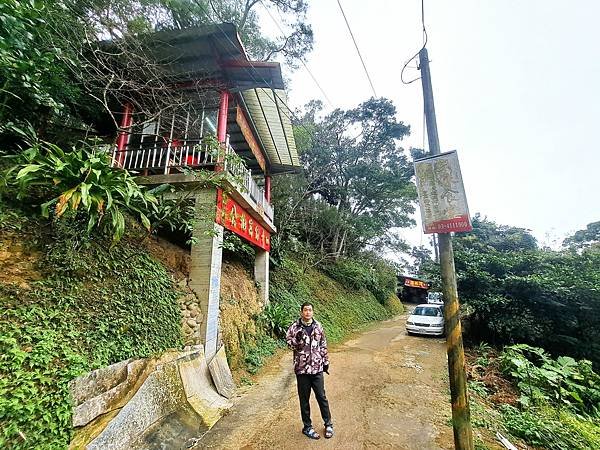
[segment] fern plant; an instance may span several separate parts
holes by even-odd
[[[38,141],[15,157],[17,161],[5,174],[6,183],[17,189],[17,199],[22,200],[29,196],[41,198],[41,215],[47,218],[52,214],[59,219],[69,211],[86,215],[88,234],[96,227],[107,231],[112,235],[113,242],[118,242],[124,234],[126,212],[138,219],[149,232],[151,228],[151,222],[147,215],[157,210],[159,201],[153,192],[137,184],[134,179],[127,171],[114,169],[110,165],[109,154],[100,146],[84,144],[69,151],[64,151],[56,145],[48,142]]]

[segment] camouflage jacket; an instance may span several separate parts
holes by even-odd
[[[325,334],[322,325],[314,319],[314,325],[310,336],[306,333],[302,326],[300,318],[289,327],[286,336],[286,341],[289,347],[293,349],[293,353],[294,369],[296,374],[316,374],[324,371],[324,365],[329,365],[329,359]]]

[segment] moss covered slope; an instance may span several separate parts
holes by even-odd
[[[125,359],[143,357],[182,346],[178,294],[167,271],[131,238],[126,238],[111,250],[105,241],[84,239],[79,228],[29,219],[14,211],[9,216],[5,211],[0,226],[0,268],[5,275],[0,280],[0,448],[66,448],[71,437],[71,406],[69,402],[68,382],[82,373]]]
[[[375,320],[383,320],[402,312],[402,306],[392,289],[383,296],[385,300],[381,303],[371,291],[364,287],[351,286],[347,283],[343,284],[322,271],[312,267],[303,268],[301,264],[295,258],[288,258],[283,260],[282,266],[271,274],[271,305],[267,311],[269,317],[269,309],[273,310],[273,315],[277,315],[277,309],[281,310],[280,316],[283,322],[290,322],[299,315],[299,306],[306,301],[314,303],[315,317],[324,325],[329,342],[337,342],[362,325]],[[281,319],[274,317],[273,323]]]

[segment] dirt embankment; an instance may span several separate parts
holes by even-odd
[[[226,348],[229,362],[237,382],[243,376],[248,376],[243,369],[244,347],[255,343],[258,332],[255,320],[264,307],[260,300],[257,287],[252,275],[244,265],[236,261],[230,261],[223,259],[222,269],[220,311],[220,337]],[[153,238],[147,238],[144,244],[148,251],[166,267],[180,284],[189,276],[191,259],[189,252],[165,240]]]
[[[225,261],[222,268],[220,311],[221,338],[227,351],[228,360],[237,382],[242,375],[242,371],[245,346],[254,344],[259,333],[256,322],[257,316],[263,311],[263,305],[259,298],[257,287],[251,275],[241,263]]]
[[[37,263],[40,257],[40,253],[29,245],[22,235],[10,232],[2,232],[0,235],[0,284],[15,284],[24,290],[29,288],[29,282],[41,279],[42,277],[37,268]]]

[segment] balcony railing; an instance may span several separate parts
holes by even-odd
[[[217,162],[217,157],[206,144],[202,144],[201,141],[187,141],[185,145],[158,147],[141,148],[135,149],[128,148],[124,150],[115,150],[113,153],[112,163],[113,167],[119,167],[131,171],[139,171],[169,174],[171,169],[180,169],[185,167],[194,168],[215,166]]]
[[[245,166],[241,160],[228,160],[227,157],[224,164],[226,170],[233,175],[235,179],[239,181],[244,190],[259,208],[263,210],[266,216],[273,222],[274,217],[273,206],[266,200],[263,189],[257,185],[251,174],[251,171]],[[227,152],[233,152],[233,148],[227,143]]]
[[[170,174],[173,170],[215,168],[219,163],[219,159],[212,148],[200,141],[186,141],[186,145],[168,145],[170,146],[119,150],[114,149],[112,159],[112,166],[146,174]],[[263,210],[266,216],[273,222],[274,218],[272,205],[266,200],[263,189],[257,185],[250,171],[241,160],[225,158],[223,164],[226,171],[233,175],[235,184],[241,185],[241,191],[247,193],[258,208]],[[235,153],[227,137],[226,152]]]

